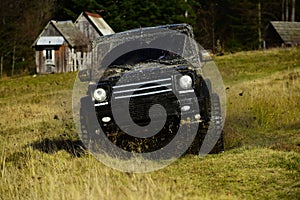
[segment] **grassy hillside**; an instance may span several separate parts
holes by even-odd
[[[71,98],[75,73],[60,74],[0,80],[0,199],[151,199],[299,199],[300,193],[300,48],[296,49],[274,50],[263,52],[246,52],[214,58],[223,76],[226,87],[227,97],[227,115],[225,127],[225,135],[226,149],[225,153],[217,155],[209,155],[204,158],[190,155],[185,156],[169,166],[159,171],[145,174],[135,174],[119,172],[105,166],[81,149],[80,145],[72,119]]]

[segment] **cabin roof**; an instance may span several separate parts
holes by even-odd
[[[52,45],[58,45],[60,42],[62,45],[62,38],[72,47],[77,47],[84,46],[88,45],[88,40],[80,30],[76,28],[76,27],[72,21],[57,21],[51,20],[44,29],[33,44],[32,46],[46,45],[50,45],[49,42],[51,43],[55,43]],[[44,36],[44,33],[50,25],[53,25],[60,35],[61,36]]]
[[[288,44],[299,43],[300,43],[300,22],[295,22],[277,21],[271,21],[270,24],[275,30],[278,34],[284,43]]]
[[[97,32],[101,35],[108,35],[116,33],[112,30],[112,29],[100,15],[98,14],[87,12],[83,12],[77,19],[75,23],[83,16],[87,18],[92,25],[96,28]]]

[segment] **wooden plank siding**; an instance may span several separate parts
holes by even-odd
[[[83,16],[79,18],[75,25],[79,28],[79,29],[85,36],[91,40],[93,40],[100,36],[96,29],[95,28],[88,20],[86,17]]]
[[[74,24],[72,21],[55,21],[51,20],[40,34],[32,46],[35,48],[36,54],[36,72],[40,74],[51,73],[62,73],[80,70],[88,68],[92,62],[92,55],[90,43],[95,39],[105,34],[110,34],[114,33],[113,31],[103,19],[100,15],[84,12],[78,18]]]

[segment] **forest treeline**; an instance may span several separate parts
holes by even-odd
[[[167,1],[155,0],[50,0],[1,0],[0,5],[0,74],[9,76],[22,73],[34,73],[35,68],[34,55],[34,51],[31,46],[35,39],[45,26],[49,20],[75,20],[83,10],[100,14],[116,32],[122,31],[134,28],[152,26],[175,23],[188,23],[192,25],[195,33],[196,39],[202,46],[215,52],[250,50],[260,48],[264,37],[265,28],[270,21],[300,21],[300,0],[199,0],[169,0]]]

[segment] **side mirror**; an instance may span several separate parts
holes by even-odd
[[[87,82],[91,80],[91,70],[89,69],[85,69],[83,70],[82,70],[78,72],[78,76],[80,80],[80,81],[85,82]]]
[[[200,58],[202,62],[207,62],[212,61],[212,60],[211,56],[209,52],[205,50],[201,50],[200,53]]]

